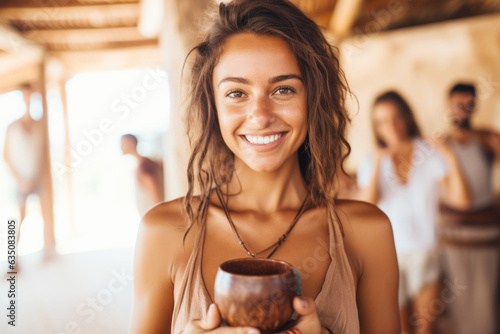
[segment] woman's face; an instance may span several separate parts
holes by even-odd
[[[389,147],[393,146],[408,138],[408,136],[405,122],[399,111],[397,106],[393,103],[389,102],[382,102],[375,105],[373,109],[373,117],[375,132]]]
[[[276,37],[245,33],[230,36],[225,43],[221,56],[214,70],[213,81],[215,100],[222,136],[226,144],[235,155],[235,159],[242,161],[253,170],[264,172],[275,171],[285,163],[296,157],[298,149],[305,139],[307,131],[307,112],[306,93],[300,69],[292,51],[284,41]]]

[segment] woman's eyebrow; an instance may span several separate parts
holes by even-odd
[[[283,81],[291,79],[295,79],[299,80],[303,83],[303,79],[298,75],[294,74],[288,74],[284,75],[281,75],[274,77],[269,80],[269,83],[272,84]],[[233,82],[250,85],[251,83],[252,82],[247,79],[242,77],[225,77],[219,81],[218,86],[225,82]]]
[[[247,85],[251,83],[250,81],[242,77],[226,77],[219,81],[218,86],[219,86],[224,82],[234,82],[238,83],[247,84]]]
[[[303,82],[303,80],[299,75],[293,74],[286,74],[288,75],[283,75],[277,76],[269,80],[269,83],[273,84],[279,82],[291,79],[297,79]]]

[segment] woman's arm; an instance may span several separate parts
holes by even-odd
[[[454,208],[461,210],[467,210],[471,204],[471,198],[467,183],[456,156],[446,141],[438,138],[437,143],[437,148],[440,150],[448,165],[449,171],[448,175],[440,181],[441,187],[443,188],[446,200],[446,204]]]
[[[398,304],[398,291],[399,273],[391,225],[387,217],[376,207],[367,203],[352,201],[346,201],[339,206],[346,214],[351,224],[345,219],[344,225],[346,250],[351,261],[355,261],[355,277],[357,281],[357,301],[361,334],[393,334],[400,333],[400,324]]]
[[[183,251],[182,244],[182,233],[180,228],[178,208],[179,203],[175,201],[161,204],[151,210],[144,216],[139,229],[135,250],[134,263],[134,298],[130,332],[132,334],[170,333],[171,324],[174,301],[174,279],[177,263],[176,259],[182,256]]]

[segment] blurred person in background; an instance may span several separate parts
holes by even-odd
[[[19,209],[19,222],[17,242],[20,238],[20,227],[26,216],[26,204],[28,196],[32,194],[38,195],[40,202],[42,216],[44,223],[44,257],[50,257],[55,251],[55,242],[52,206],[51,200],[46,192],[50,178],[46,177],[50,171],[45,168],[46,164],[44,160],[49,158],[43,155],[44,148],[43,125],[42,121],[33,119],[30,114],[30,105],[31,97],[34,92],[34,88],[29,82],[21,85],[20,89],[23,95],[26,108],[24,115],[20,118],[9,125],[6,132],[4,148],[4,158],[14,179],[16,186],[16,199]]]
[[[448,115],[451,121],[452,127],[448,134],[450,146],[457,158],[471,193],[471,207],[467,210],[458,210],[445,205],[441,206],[441,220],[440,235],[443,242],[443,255],[445,274],[449,280],[456,280],[462,285],[467,287],[449,306],[452,322],[456,325],[457,333],[494,334],[498,315],[498,268],[500,259],[498,244],[500,238],[499,215],[495,205],[492,176],[494,163],[500,161],[500,134],[492,131],[474,128],[470,122],[476,106],[476,89],[472,84],[458,83],[451,88],[448,98]]]
[[[137,208],[140,215],[142,216],[151,208],[155,205],[164,200],[163,177],[163,168],[161,163],[140,155],[137,150],[138,138],[131,134],[126,134],[121,137],[121,147],[123,154],[129,154],[136,158],[138,162],[138,165],[135,177],[136,183],[136,194]]]
[[[372,122],[378,150],[364,160],[358,170],[358,181],[361,199],[379,206],[388,216],[392,224],[400,271],[399,292],[399,302],[403,333],[434,333],[436,316],[429,314],[433,300],[439,299],[441,270],[440,255],[438,249],[436,227],[438,220],[439,194],[441,189],[448,199],[449,205],[466,210],[470,202],[468,190],[457,160],[448,143],[442,139],[436,139],[432,144],[422,139],[420,131],[408,104],[397,92],[391,91],[381,95],[375,100],[372,110]]]

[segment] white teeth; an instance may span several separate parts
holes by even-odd
[[[253,136],[245,135],[246,140],[254,144],[268,144],[273,142],[277,140],[282,137],[282,134],[276,134],[278,135],[268,136],[263,137],[261,136]]]

